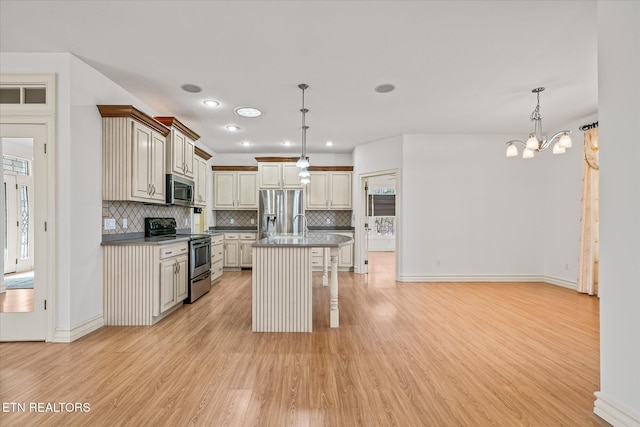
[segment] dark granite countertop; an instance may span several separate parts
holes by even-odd
[[[211,227],[209,228],[209,232],[221,232],[236,231],[240,231],[257,232],[257,226],[237,226],[233,225],[235,226],[221,226]]]
[[[295,235],[291,234],[279,235],[262,239],[252,245],[254,247],[264,248],[273,247],[341,247],[352,243],[353,239],[346,236],[328,233],[310,233],[305,236],[301,235]]]
[[[325,232],[328,231],[355,231],[355,227],[349,226],[309,226],[308,229],[310,232],[321,231]]]
[[[182,242],[188,242],[190,237],[188,236],[155,237],[143,237],[136,237],[116,239],[104,240],[101,242],[101,246],[117,246],[140,245],[161,245]]]

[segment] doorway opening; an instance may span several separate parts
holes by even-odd
[[[360,226],[361,236],[359,273],[368,274],[368,284],[376,286],[387,286],[395,284],[397,273],[397,262],[399,258],[397,249],[398,229],[397,199],[399,194],[397,182],[397,171],[393,170],[360,175],[360,199],[362,203]]]

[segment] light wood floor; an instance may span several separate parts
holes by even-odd
[[[153,327],[105,327],[71,344],[29,343],[0,343],[0,402],[27,402],[54,402],[90,403],[89,413],[0,413],[1,426],[54,425],[111,426],[119,425],[208,426],[599,426],[608,425],[593,414],[594,391],[599,390],[599,328],[598,299],[544,283],[442,283],[412,284],[395,282],[384,254],[372,254],[370,275],[340,274],[340,329],[328,328],[328,288],[314,287],[314,333],[251,333],[250,272],[224,273],[223,280],[198,302],[185,307]]]

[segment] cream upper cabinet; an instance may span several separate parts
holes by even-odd
[[[350,210],[352,206],[351,188],[352,172],[348,171],[310,171],[310,182],[306,187],[306,194],[305,198],[307,210]]]
[[[258,209],[258,189],[257,187],[258,173],[255,171],[219,170],[214,170],[214,201],[213,205],[214,209],[223,210],[246,209]]]
[[[194,204],[197,206],[206,206],[206,183],[207,165],[207,161],[198,156],[194,156],[194,166],[195,172],[194,181],[195,185]]]
[[[199,139],[199,135],[194,132],[183,124],[177,118],[170,116],[156,116],[153,118],[171,129],[171,131],[167,139],[167,152],[166,167],[167,173],[174,174],[192,180],[196,179],[196,166],[194,163],[198,160],[194,159],[195,141]]]
[[[259,189],[280,188],[303,188],[303,186],[300,182],[299,169],[294,163],[289,163],[268,162],[264,163],[259,163],[258,167],[259,181]]]
[[[97,105],[103,120],[103,150],[102,154],[103,164],[102,170],[103,180],[102,196],[103,200],[125,200],[164,204],[166,200],[165,185],[165,171],[166,137],[170,130],[154,120],[149,116],[129,105]]]

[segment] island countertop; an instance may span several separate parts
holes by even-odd
[[[288,234],[278,235],[261,239],[252,245],[252,247],[260,248],[277,247],[284,247],[288,248],[297,247],[316,247],[335,248],[348,245],[352,243],[353,239],[347,236],[329,233],[314,232],[306,235],[300,235]]]

